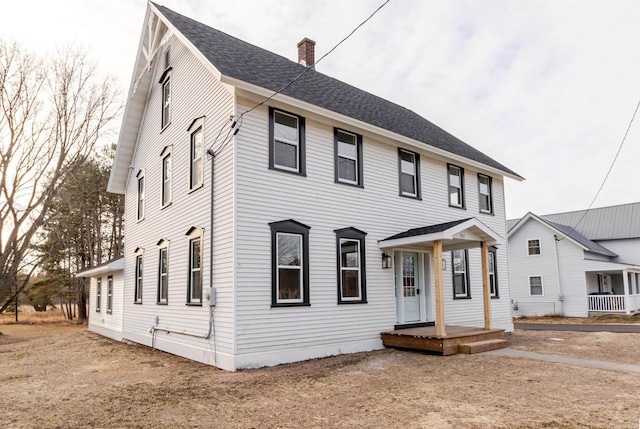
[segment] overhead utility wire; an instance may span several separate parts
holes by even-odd
[[[239,126],[233,133],[231,139],[227,140],[229,137],[229,132],[220,145],[219,149],[212,153],[214,156],[221,152],[228,143],[238,132],[242,123],[243,116],[261,106],[283,91],[303,76],[311,67],[304,67],[306,68],[293,79],[269,96],[254,106],[240,114],[238,120],[231,123],[231,128],[234,128],[239,121]],[[372,13],[346,36],[315,62],[314,66],[318,64],[349,38],[361,27],[366,23],[384,7],[391,0],[386,0]],[[212,148],[214,146],[222,131],[222,129],[211,146]]]
[[[628,134],[633,123],[639,108],[640,108],[640,99],[637,104],[630,122],[627,128],[623,138],[616,154],[608,170],[600,187],[588,208],[583,214],[573,229],[575,230],[581,223],[595,202],[603,188],[612,170],[617,159],[626,140]]]

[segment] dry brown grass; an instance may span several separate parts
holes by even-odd
[[[588,317],[573,317],[551,316],[523,317],[514,318],[514,323],[533,323],[556,324],[640,324],[640,313],[634,315],[614,314],[610,314],[596,315]]]
[[[35,312],[31,307],[21,306],[18,315],[18,323],[34,324],[51,323],[56,323],[65,322],[66,320],[62,312],[57,309],[50,309],[45,312]],[[15,324],[15,313],[2,313],[0,316],[0,325],[11,324]]]
[[[586,428],[637,427],[640,414],[637,377],[624,373],[589,369],[560,364],[479,354],[441,357],[420,353],[392,350],[346,355],[262,369],[230,373],[140,346],[131,346],[101,337],[74,325],[41,324],[37,325],[5,325],[0,340],[0,383],[3,387],[0,403],[3,425],[10,427],[97,427],[316,428],[558,428]],[[515,344],[535,342],[539,352],[547,350],[544,338],[531,338],[532,333],[518,331],[509,339]],[[567,347],[584,356],[594,337],[589,333],[579,333],[576,343],[568,342]],[[640,334],[610,334],[620,341],[640,341]]]

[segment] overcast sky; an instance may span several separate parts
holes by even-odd
[[[507,218],[519,217],[529,211],[540,214],[583,209],[591,203],[614,157],[640,96],[640,0],[577,1],[503,0],[430,1],[392,0],[377,15],[319,65],[317,70],[411,109],[525,177],[524,183],[506,179]],[[27,48],[43,52],[72,43],[84,46],[98,63],[103,73],[112,73],[125,92],[129,85],[146,7],[145,0],[84,1],[80,0],[1,0],[0,37],[21,42]],[[278,0],[274,1],[164,0],[159,4],[244,40],[296,61],[296,43],[306,36],[316,41],[316,58],[320,57],[379,6],[384,0]],[[640,201],[640,117],[636,118],[617,162],[594,207]]]

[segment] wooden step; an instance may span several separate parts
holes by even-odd
[[[462,353],[469,354],[480,353],[493,350],[499,349],[506,348],[508,344],[506,340],[502,339],[492,339],[481,341],[471,342],[459,345],[459,352]]]

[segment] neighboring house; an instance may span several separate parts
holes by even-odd
[[[552,314],[577,317],[584,317],[592,313],[619,313],[632,314],[640,311],[640,202],[622,205],[579,211],[539,216],[529,213],[522,218],[508,221],[509,261],[509,276],[515,316],[545,315]]]
[[[381,331],[435,323],[439,335],[446,335],[445,324],[513,330],[507,267],[504,177],[522,181],[522,177],[411,111],[310,69],[278,94],[267,99],[305,70],[305,66],[247,43],[157,5],[149,4],[108,189],[126,196],[124,268],[109,267],[79,274],[91,277],[91,294],[103,300],[99,313],[92,297],[90,329],[230,370],[382,348]],[[106,277],[124,275],[123,287],[114,287],[121,323],[108,325],[103,309]],[[299,62],[312,67],[314,43],[306,38],[299,45]],[[101,279],[101,293],[96,293],[97,278]]]

